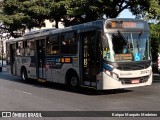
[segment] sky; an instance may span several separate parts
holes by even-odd
[[[131,12],[127,9],[126,9],[122,11],[118,17],[119,18],[135,18],[135,16],[133,16]]]

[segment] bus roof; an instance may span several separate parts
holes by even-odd
[[[48,29],[33,31],[34,32],[30,32],[26,34],[25,34],[21,37],[13,39],[7,41],[7,43],[12,43],[18,41],[30,39],[39,38],[37,37],[47,36],[60,33],[72,31],[76,31],[78,32],[84,29],[90,28],[88,29],[95,28],[102,28],[102,30],[104,26],[102,25],[106,22],[104,21],[130,21],[130,22],[134,21],[141,22],[146,22],[143,20],[138,19],[126,18],[111,18],[109,19],[105,19],[93,21],[81,24],[68,27],[62,28],[57,28],[59,29],[53,28]]]

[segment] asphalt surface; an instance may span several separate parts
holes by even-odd
[[[153,85],[149,86],[141,87],[129,89],[98,91],[84,88],[77,91],[73,91],[69,90],[66,86],[60,84],[46,83],[39,83],[36,81],[24,82],[18,77],[13,76],[8,73],[4,71],[0,73],[0,111],[160,111],[160,75],[154,75]],[[48,118],[37,118],[40,120],[56,119],[60,120],[65,119],[72,120],[76,119],[77,120],[81,119],[95,120],[93,119],[99,120],[103,119],[112,120],[116,120],[117,117],[74,117],[52,117]],[[155,119],[160,120],[160,118],[148,117],[131,117],[130,119],[134,119],[150,120]],[[14,119],[17,120],[21,118],[0,118],[0,120],[10,119],[10,120]],[[117,118],[123,120],[128,120],[127,117]],[[27,120],[32,118],[22,118]],[[31,119],[36,119],[35,117]]]

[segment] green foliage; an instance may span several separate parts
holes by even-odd
[[[30,29],[34,27],[40,27],[44,26],[44,20],[47,19],[51,21],[55,21],[56,23],[55,27],[56,26],[58,29],[58,22],[61,21],[63,22],[65,26],[68,26],[100,19],[104,17],[105,14],[106,18],[115,18],[125,9],[129,9],[133,14],[137,15],[146,13],[146,11],[150,11],[149,7],[153,8],[156,7],[156,9],[152,10],[153,11],[155,10],[156,15],[160,13],[159,10],[158,6],[156,6],[157,2],[153,4],[150,4],[153,2],[158,0],[77,0],[25,0],[4,0],[2,12],[0,14],[0,19],[6,27],[3,29],[6,29],[11,32],[11,35],[15,37],[14,35],[14,31],[23,31],[27,28]]]
[[[159,38],[160,38],[160,24],[152,24],[154,23],[150,24],[150,33],[153,38],[153,36]],[[159,40],[160,42],[160,39]]]
[[[160,52],[160,24],[152,24],[154,23],[150,24],[150,36],[151,40],[152,52],[152,60],[153,62],[157,61],[158,54],[156,53]]]
[[[40,27],[44,26],[44,20],[47,19],[50,13],[50,9],[49,4],[50,4],[49,0],[31,0],[33,1],[27,0],[4,0],[3,7],[3,12],[4,13],[0,14],[0,19],[3,23],[6,26],[2,29],[7,29],[11,34],[13,37],[17,37],[21,34],[15,34],[15,30],[16,31],[20,32],[19,31],[23,33],[23,32],[26,28],[30,29],[34,27]]]
[[[50,13],[49,20],[51,21],[55,21],[56,23],[55,27],[58,28],[58,22],[62,20],[60,19],[62,19],[66,16],[67,10],[66,9],[69,3],[68,0],[57,0],[50,2]]]
[[[141,4],[146,4],[146,6],[145,8],[139,10],[141,10],[141,11],[137,13],[137,15],[140,19],[141,18],[148,20],[153,20],[160,21],[160,0],[146,0],[146,3],[145,2]],[[134,13],[133,10],[132,12]]]
[[[144,17],[148,19],[148,20],[151,19],[155,19],[159,21],[160,21],[160,0],[150,0],[150,5],[149,10],[144,12]]]
[[[74,0],[69,0],[70,2],[66,8],[67,8],[67,16],[65,20],[65,25],[67,26],[77,24],[79,23],[88,22],[93,20],[102,19],[105,14],[106,18],[115,18],[125,9],[129,9],[129,10],[134,13],[132,14],[139,15],[143,10],[147,10],[149,8],[149,4],[150,4],[148,0],[78,0],[80,1]]]

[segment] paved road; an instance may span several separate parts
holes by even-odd
[[[28,83],[24,83],[19,77],[12,76],[6,72],[1,72],[0,75],[0,111],[160,111],[160,75],[155,75],[154,79],[154,83],[150,86],[135,88],[123,90],[113,90],[97,92],[89,89],[84,89],[77,92],[73,92],[69,90],[64,86],[59,84],[45,83],[38,83],[34,81]],[[55,119],[61,120],[63,119],[74,120],[75,118],[66,118],[59,117]],[[160,118],[140,118],[143,120],[160,119]],[[107,119],[113,120],[118,118],[111,117],[113,118],[107,118]],[[41,118],[42,120],[49,119],[54,119],[52,118]],[[129,118],[120,118],[120,120],[126,120]],[[96,118],[97,120],[106,119],[106,118]],[[92,120],[95,118],[86,118],[87,119]],[[77,118],[75,119],[83,119],[85,118]]]

